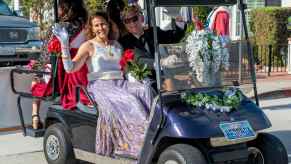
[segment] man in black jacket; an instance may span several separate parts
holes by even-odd
[[[122,13],[122,19],[125,26],[128,32],[129,33],[125,35],[119,39],[120,44],[122,45],[124,49],[134,49],[136,52],[135,57],[137,57],[139,62],[145,63],[150,67],[152,74],[149,78],[156,79],[156,77],[153,65],[154,65],[154,44],[153,29],[152,27],[145,29],[143,25],[144,18],[139,7],[137,6],[129,6],[131,7],[126,7]],[[157,27],[158,43],[163,44],[177,43],[184,37],[185,33],[185,25],[183,21],[182,23],[182,18],[176,20],[176,25],[175,30],[164,31]],[[164,82],[164,86],[171,86],[172,82],[168,78],[168,82]],[[155,83],[152,88],[156,88]],[[181,25],[178,27],[179,23]]]
[[[139,7],[137,6],[129,6],[131,7],[126,7],[122,13],[122,19],[125,26],[128,32],[129,33],[119,39],[120,44],[122,45],[124,49],[138,49],[144,52],[144,57],[154,59],[154,49],[153,28],[151,27],[146,29],[144,28],[143,23],[144,19]],[[184,37],[185,31],[185,27],[180,28],[182,27],[176,25],[175,30],[172,30],[164,31],[157,27],[158,42],[161,44],[177,43],[178,42]],[[181,17],[178,23],[181,23]]]

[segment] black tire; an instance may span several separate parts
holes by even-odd
[[[74,164],[78,163],[74,156],[72,142],[69,134],[62,124],[58,123],[57,123],[48,127],[48,128],[45,133],[44,138],[43,146],[45,157],[48,163],[49,164]]]
[[[182,144],[177,144],[167,148],[160,156],[158,162],[158,164],[166,164],[167,162],[177,164],[207,164],[207,163],[204,156],[203,155],[200,151],[200,150],[190,145]]]
[[[273,135],[266,133],[260,133],[257,139],[253,142],[252,142],[248,145],[250,153],[249,158],[249,164],[288,164],[288,155],[286,150],[284,146],[280,140],[276,137]]]

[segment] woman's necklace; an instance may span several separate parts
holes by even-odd
[[[108,54],[110,57],[113,57],[113,53],[111,52],[111,44],[108,44],[108,48],[107,49],[108,49]],[[106,46],[107,47],[107,46]]]
[[[114,55],[112,52],[111,48],[111,44],[110,41],[105,41],[102,39],[96,39],[96,41],[101,43],[104,44],[104,45],[107,50],[108,56],[113,57]]]

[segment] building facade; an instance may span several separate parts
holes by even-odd
[[[281,5],[283,7],[291,7],[291,0],[282,0]]]

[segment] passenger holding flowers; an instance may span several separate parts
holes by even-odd
[[[47,49],[45,50],[48,55],[54,55],[58,56],[57,62],[56,79],[56,84],[55,88],[57,93],[61,95],[61,105],[66,109],[72,109],[76,106],[75,89],[75,85],[82,85],[86,86],[88,82],[86,75],[88,71],[85,65],[77,72],[70,74],[66,73],[63,67],[62,61],[59,57],[61,53],[61,46],[59,40],[55,37],[49,35],[49,40],[46,45]],[[58,16],[60,21],[63,26],[65,26],[68,31],[69,35],[69,43],[70,43],[67,47],[73,56],[75,55],[80,45],[86,40],[85,33],[83,29],[87,19],[87,13],[82,0],[59,0]],[[47,83],[43,81],[33,81],[31,89],[32,95],[38,97],[46,97],[52,95],[52,78]],[[40,101],[39,99],[34,99],[32,103],[32,128],[36,129],[40,128],[40,119],[39,115]],[[84,104],[88,104],[90,102],[82,92],[81,96],[81,100]]]
[[[148,123],[147,119],[149,115],[152,98],[153,97],[150,86],[137,82],[130,82],[124,79],[124,74],[121,69],[120,62],[122,58],[123,50],[119,43],[115,40],[110,40],[109,35],[111,29],[110,28],[109,20],[106,14],[97,12],[97,13],[89,18],[87,29],[89,40],[82,44],[75,57],[72,59],[68,48],[68,32],[61,26],[56,24],[53,31],[56,37],[60,40],[62,49],[62,60],[66,72],[71,73],[77,71],[86,64],[89,71],[87,75],[89,82],[87,88],[98,105],[99,116],[97,121],[96,134],[96,153],[99,154],[108,156],[125,155],[138,159],[145,137],[145,130]],[[125,53],[125,58],[133,58],[133,53]]]

